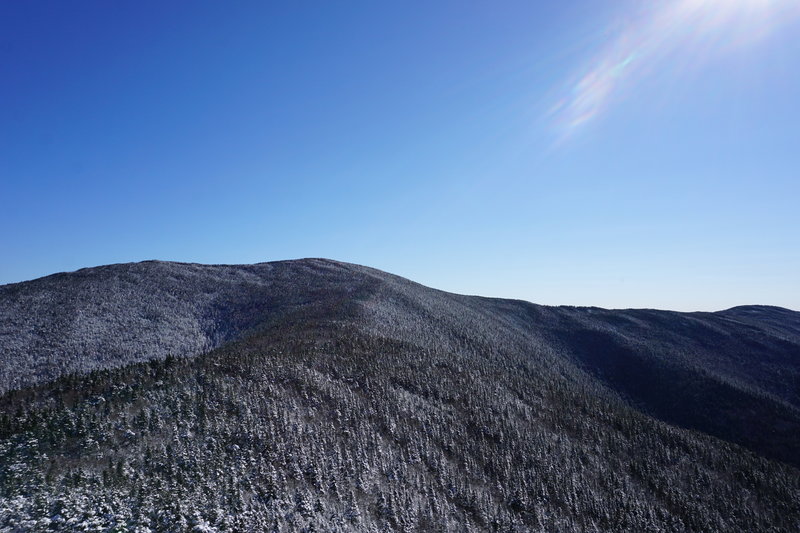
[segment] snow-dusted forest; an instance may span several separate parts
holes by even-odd
[[[800,518],[800,314],[779,308],[747,307],[712,313],[548,307],[516,301],[461,296],[437,291],[373,269],[325,260],[307,260],[243,266],[210,266],[152,262],[101,267],[0,287],[0,373],[5,394],[0,398],[0,529],[11,531],[797,531]]]

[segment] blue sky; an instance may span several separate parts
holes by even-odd
[[[709,310],[756,302],[800,309],[800,45],[800,20],[791,0],[682,0],[649,3],[609,0],[596,2],[7,2],[0,4],[0,284],[98,264],[155,259],[212,263],[245,263],[304,257],[327,257],[377,267],[444,290],[557,304]]]

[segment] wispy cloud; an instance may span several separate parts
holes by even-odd
[[[689,69],[730,48],[747,44],[764,37],[777,25],[800,15],[800,0],[664,0],[650,4],[650,8],[634,16],[606,41],[597,55],[562,88],[558,101],[549,111],[562,141],[600,115],[617,102],[642,79],[669,66],[671,72],[679,72],[676,67]]]

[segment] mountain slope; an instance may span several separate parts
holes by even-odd
[[[45,381],[70,372],[84,373],[93,370],[171,356],[198,355],[239,337],[246,331],[280,314],[283,308],[301,306],[312,300],[338,297],[354,289],[347,284],[360,282],[354,278],[341,278],[342,271],[323,261],[282,262],[235,266],[218,266],[147,261],[141,263],[110,265],[54,275],[29,282],[0,286],[0,392]]]
[[[75,524],[182,531],[188,528],[351,531],[389,530],[608,531],[794,531],[800,523],[800,478],[798,465],[797,352],[798,313],[770,308],[737,308],[719,313],[686,314],[645,310],[609,311],[591,308],[551,308],[520,302],[448,294],[372,269],[323,259],[234,267],[150,263],[104,267],[3,287],[2,312],[17,322],[3,324],[4,367],[17,356],[35,358],[34,348],[45,347],[41,375],[0,400],[0,524],[12,530],[75,528]],[[47,305],[25,307],[41,293],[92,316],[94,345],[79,326],[67,327]],[[15,337],[13,324],[30,324],[63,334],[32,343],[29,329]],[[64,346],[89,346],[71,367],[53,359]],[[160,360],[175,347],[178,356],[200,353],[200,338],[219,347],[200,358]],[[130,357],[124,348],[138,342],[152,349]],[[141,310],[150,308],[152,325],[137,327]],[[150,340],[161,327],[169,334],[170,344]],[[169,329],[174,315],[195,326]],[[24,382],[24,372],[6,367],[6,374]],[[103,358],[103,346],[117,347],[113,358]],[[83,376],[66,374],[91,368],[102,368]]]

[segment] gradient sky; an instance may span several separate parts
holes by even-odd
[[[558,304],[715,310],[741,304],[770,304],[800,309],[800,21],[796,0],[721,0],[533,2],[200,2],[32,2],[0,2],[0,284],[98,264],[157,259],[209,263],[246,263],[304,257],[325,257],[374,266],[444,290]]]

